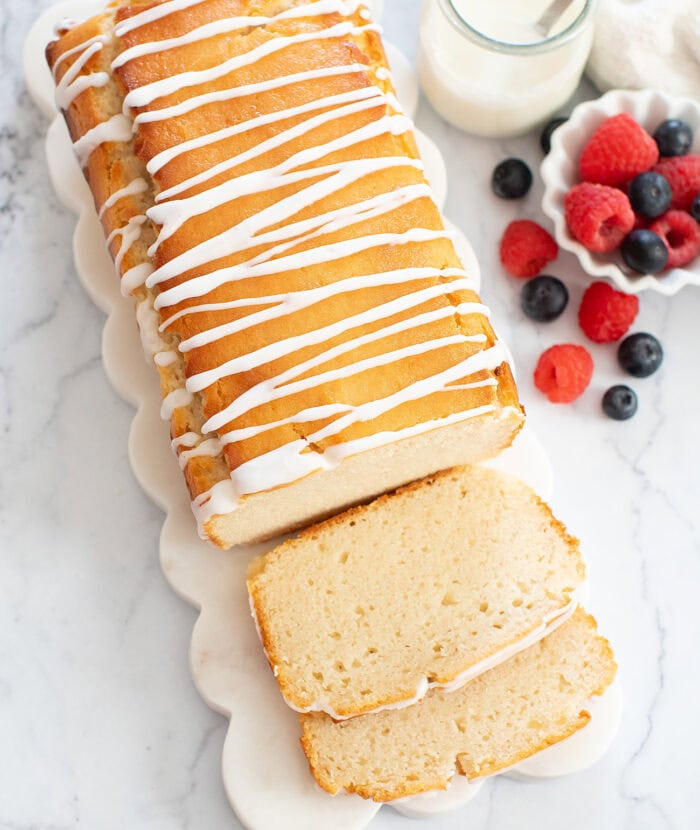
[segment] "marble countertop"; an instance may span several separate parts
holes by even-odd
[[[141,491],[130,471],[126,447],[132,412],[110,387],[101,367],[100,344],[103,316],[83,292],[74,274],[70,242],[74,221],[53,195],[42,153],[46,124],[22,86],[21,49],[25,33],[49,0],[2,0],[0,7],[0,254],[4,291],[0,311],[0,423],[5,459],[0,476],[0,785],[0,829],[47,830],[81,827],[91,830],[231,829],[239,827],[226,801],[219,771],[225,720],[208,709],[191,683],[186,653],[196,612],[170,592],[160,572],[156,553],[162,514]],[[555,472],[554,508],[583,540],[592,582],[591,608],[616,647],[627,702],[620,733],[608,755],[592,770],[571,778],[527,784],[499,777],[462,810],[422,824],[425,830],[592,830],[689,830],[700,826],[700,802],[695,793],[698,766],[700,674],[695,658],[700,642],[697,588],[700,583],[700,372],[700,291],[690,288],[670,299],[644,293],[636,329],[655,332],[666,348],[666,362],[658,375],[634,383],[640,398],[639,414],[629,423],[614,423],[600,414],[600,398],[606,386],[623,381],[612,347],[592,347],[597,372],[587,394],[571,407],[550,405],[533,387],[530,374],[539,353],[554,342],[584,342],[574,315],[585,280],[572,257],[563,254],[550,270],[566,279],[573,299],[567,314],[554,324],[537,326],[523,318],[518,306],[519,282],[506,276],[497,261],[497,241],[506,221],[519,216],[541,219],[538,184],[523,203],[505,204],[489,194],[489,175],[494,164],[506,155],[519,155],[536,167],[541,158],[536,136],[500,141],[471,138],[448,126],[421,101],[417,124],[435,140],[448,160],[450,191],[446,213],[467,234],[479,254],[484,275],[483,293],[520,366],[520,390],[534,428],[550,454]],[[417,0],[387,0],[384,24],[389,38],[413,57],[418,11]],[[379,830],[407,827],[408,820],[385,808],[371,826]]]

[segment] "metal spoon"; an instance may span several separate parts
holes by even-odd
[[[543,37],[547,36],[555,24],[562,16],[573,2],[575,0],[552,0],[535,24],[535,28],[541,33]]]

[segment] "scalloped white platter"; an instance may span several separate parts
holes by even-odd
[[[228,798],[241,823],[250,830],[307,830],[311,827],[356,830],[367,827],[381,805],[348,795],[330,796],[315,786],[299,743],[299,717],[285,705],[262,650],[249,609],[245,578],[249,560],[273,544],[240,547],[225,554],[199,539],[183,479],[170,447],[168,432],[160,417],[161,399],[153,370],[146,361],[135,322],[133,300],[122,297],[91,195],[74,156],[63,118],[57,115],[53,100],[53,82],[42,55],[57,22],[67,17],[83,18],[105,6],[96,0],[66,0],[47,9],[28,34],[24,53],[27,85],[38,106],[53,120],[47,133],[46,152],[51,179],[59,198],[78,218],[73,241],[76,270],[88,295],[107,316],[103,333],[102,350],[105,371],[116,392],[136,408],[129,439],[129,456],[134,473],[144,491],[166,514],[160,538],[160,563],[167,581],[178,595],[200,611],[190,645],[190,666],[195,685],[207,704],[230,720],[222,756],[222,774]],[[617,729],[621,713],[621,692],[617,682],[600,700],[591,702],[594,715],[589,725],[569,739],[542,752],[508,772],[519,777],[538,778],[574,773],[591,765],[605,752]],[[546,499],[552,492],[551,464],[536,438],[526,429],[511,448],[489,464],[520,477]],[[458,776],[448,791],[422,795],[394,803],[393,808],[411,817],[429,817],[464,804],[477,794],[483,782],[470,783]],[[407,114],[414,115],[419,90],[411,66],[401,53],[390,45],[387,49],[399,98]],[[417,141],[439,205],[445,204],[447,178],[442,155],[430,139],[417,131]],[[478,279],[478,266],[472,247],[455,226],[450,225],[466,269]]]

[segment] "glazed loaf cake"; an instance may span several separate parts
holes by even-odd
[[[265,650],[287,703],[299,711],[324,711],[339,720],[382,708],[406,705],[421,698],[432,685],[453,689],[537,641],[565,621],[575,609],[574,592],[586,575],[577,543],[530,488],[511,476],[478,466],[445,471],[315,526],[251,563],[248,582],[251,604]]]
[[[388,710],[336,723],[326,714],[302,714],[302,744],[317,783],[330,793],[348,791],[380,802],[437,789],[445,789],[456,772],[472,779],[494,774],[573,734],[590,720],[586,705],[591,696],[602,694],[614,678],[617,669],[608,642],[597,634],[595,620],[580,610],[548,637],[452,693],[433,689],[419,704],[398,710]]]
[[[409,122],[396,101],[377,27],[359,0],[159,0],[121,0],[81,25],[66,24],[46,50],[75,150],[91,188],[124,293],[134,295],[143,339],[160,373],[163,408],[189,489],[201,534],[223,547],[271,537],[435,471],[493,456],[510,443],[524,421],[505,352],[446,231],[423,172]]]

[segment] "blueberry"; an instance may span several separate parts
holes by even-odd
[[[509,158],[498,164],[492,173],[492,189],[496,196],[505,199],[516,199],[525,196],[531,187],[533,177],[528,165],[520,159],[514,158]]]
[[[551,149],[551,138],[554,131],[569,119],[562,117],[558,117],[547,123],[542,132],[540,138],[540,145],[544,154],[548,154]]]
[[[605,393],[602,400],[602,408],[606,415],[615,420],[623,421],[629,419],[635,415],[638,407],[638,402],[636,394],[632,389],[625,385],[617,385],[608,389]]]
[[[648,273],[652,274],[660,272],[666,266],[668,259],[668,250],[662,238],[657,234],[648,230],[639,229],[631,232],[623,241],[621,247],[622,256],[627,265],[634,270],[643,274]]]
[[[690,211],[691,214],[696,221],[700,222],[700,193],[698,193],[693,202]]]
[[[618,349],[618,360],[621,367],[630,374],[638,378],[643,378],[652,375],[660,366],[663,360],[663,350],[659,340],[649,333],[636,333],[625,338],[621,343]]]
[[[660,155],[665,157],[686,155],[689,152],[693,142],[693,132],[688,124],[678,119],[670,119],[661,123],[654,132],[653,137],[658,147]]]
[[[526,282],[521,293],[521,306],[523,311],[529,318],[541,322],[549,322],[559,317],[567,306],[569,296],[567,288],[562,281],[555,277],[546,275],[541,275]]]
[[[669,209],[672,198],[671,188],[666,178],[659,173],[647,172],[639,175],[632,180],[629,186],[628,194],[633,210],[637,213],[647,218],[655,218],[662,215]]]

